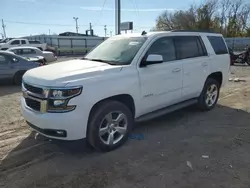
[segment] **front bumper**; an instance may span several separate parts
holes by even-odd
[[[21,112],[24,118],[33,129],[43,135],[47,137],[55,139],[68,140],[77,140],[82,139],[86,137],[87,123],[87,119],[88,117],[84,115],[83,111],[77,108],[73,111],[65,113],[42,113],[35,111],[31,110],[26,104],[25,100],[22,96],[21,101]],[[60,135],[55,134],[56,132],[57,131],[61,131],[65,133],[65,135],[64,136]]]

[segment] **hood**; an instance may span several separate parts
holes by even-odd
[[[86,60],[69,60],[71,61],[60,62],[49,65],[38,67],[40,68],[35,68],[28,71],[24,74],[23,79],[24,81],[29,83],[32,84],[44,86],[51,86],[62,87],[66,85],[67,83],[76,81],[81,80],[88,79],[92,77],[98,76],[109,73],[119,71],[121,70],[122,66],[117,66],[106,64],[106,63],[90,61]]]

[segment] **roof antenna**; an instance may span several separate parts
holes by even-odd
[[[148,32],[144,31],[140,34],[142,35],[146,35],[147,33]]]

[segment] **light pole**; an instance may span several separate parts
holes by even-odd
[[[105,24],[104,26],[105,38],[107,35],[107,28]]]
[[[121,4],[120,0],[115,0],[115,21],[116,31],[116,35],[119,35],[121,32],[120,26],[121,22]]]
[[[76,25],[76,33],[78,33],[78,27],[79,29],[78,24],[78,17],[73,17],[74,21],[75,19]]]

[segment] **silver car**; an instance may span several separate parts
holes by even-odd
[[[4,51],[0,51],[0,81],[11,81],[15,84],[21,84],[22,80],[22,77],[25,72],[30,69],[35,68],[40,66],[41,65],[37,62],[30,61],[20,56],[13,54],[15,53]]]

